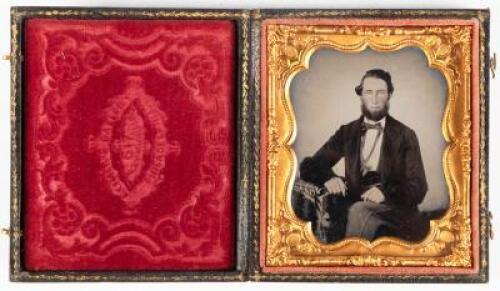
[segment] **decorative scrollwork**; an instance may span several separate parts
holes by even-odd
[[[267,95],[267,178],[266,191],[267,195],[266,230],[265,267],[288,266],[428,266],[472,267],[470,204],[471,136],[470,90],[471,46],[472,26],[466,25],[434,26],[388,27],[346,25],[312,25],[268,24],[267,29]],[[431,232],[422,242],[410,243],[393,238],[381,238],[373,242],[355,238],[351,238],[327,245],[321,243],[314,237],[309,222],[300,221],[290,209],[287,197],[291,191],[290,179],[295,171],[291,146],[295,137],[296,125],[289,96],[291,79],[301,70],[307,69],[310,57],[318,48],[326,47],[345,52],[359,52],[367,48],[382,52],[393,52],[409,46],[418,47],[426,54],[429,66],[441,72],[448,82],[448,100],[442,126],[444,136],[448,144],[444,157],[444,171],[450,194],[450,209],[442,218],[431,222]]]
[[[139,25],[129,32],[114,26],[111,33],[107,30],[83,34],[79,29],[59,30],[45,27],[41,29],[43,52],[41,58],[44,71],[39,83],[43,89],[38,97],[37,134],[35,159],[39,194],[44,203],[40,205],[45,234],[40,237],[41,252],[48,257],[53,256],[77,263],[79,254],[103,261],[123,247],[143,255],[153,263],[171,260],[190,260],[194,258],[200,262],[220,259],[217,254],[225,249],[219,243],[219,224],[223,218],[218,206],[230,207],[230,202],[224,201],[231,185],[228,178],[230,157],[225,146],[231,133],[224,117],[231,115],[229,107],[217,106],[221,99],[221,84],[215,80],[223,68],[218,67],[219,52],[231,49],[227,43],[219,44],[218,53],[212,44],[219,42],[220,35],[199,37],[198,33],[184,35],[161,27],[140,29]],[[162,213],[152,221],[137,216],[147,197],[157,192],[158,187],[168,178],[165,169],[170,158],[180,153],[183,145],[178,141],[166,138],[169,128],[168,117],[157,96],[150,95],[141,73],[152,68],[168,78],[174,78],[191,95],[197,97],[190,99],[200,112],[199,128],[201,155],[200,159],[199,182],[186,194],[188,199],[181,201],[175,211]],[[97,129],[81,139],[82,146],[96,158],[104,188],[121,202],[120,209],[127,219],[111,221],[102,212],[94,211],[78,198],[79,190],[68,186],[67,169],[78,165],[71,164],[61,141],[70,130],[69,125],[75,121],[69,113],[68,104],[72,99],[83,98],[76,93],[93,78],[106,74],[114,68],[127,70],[123,91],[107,97],[99,118]],[[212,41],[207,45],[202,40],[206,38]]]

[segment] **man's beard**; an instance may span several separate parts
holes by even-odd
[[[363,103],[361,106],[362,114],[367,118],[374,121],[378,121],[385,117],[388,113],[389,108],[389,104],[387,102],[384,107],[380,110],[376,111],[369,111]]]

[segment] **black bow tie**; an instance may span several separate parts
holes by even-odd
[[[378,131],[382,131],[383,128],[381,123],[379,122],[377,122],[373,124],[364,122],[362,125],[362,131],[364,132],[368,131],[366,130],[374,129]]]

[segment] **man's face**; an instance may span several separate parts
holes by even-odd
[[[363,114],[370,119],[375,120],[379,120],[387,114],[390,96],[388,90],[387,85],[385,81],[381,79],[373,77],[366,77],[363,82],[363,88],[361,97]]]

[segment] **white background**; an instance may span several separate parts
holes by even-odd
[[[499,68],[496,79],[491,80],[490,105],[490,162],[489,177],[490,209],[495,216],[493,221],[499,236],[490,243],[490,282],[486,284],[471,285],[467,284],[455,284],[451,286],[443,284],[372,284],[284,283],[176,283],[11,283],[8,278],[9,240],[7,236],[0,236],[0,290],[64,290],[71,289],[99,291],[104,290],[165,290],[169,289],[182,290],[203,289],[203,291],[222,290],[254,290],[259,287],[274,290],[299,290],[303,289],[318,290],[381,290],[388,291],[395,290],[446,289],[453,288],[453,291],[468,290],[500,290],[500,200],[499,196],[500,184],[498,177],[500,167],[495,167],[500,155],[500,138],[495,134],[500,118],[500,104],[498,100],[500,73]],[[446,0],[401,0],[397,1],[381,0],[374,1],[364,0],[308,1],[292,0],[272,1],[258,0],[248,1],[228,0],[224,1],[210,0],[199,1],[187,0],[180,1],[126,0],[108,0],[70,1],[56,0],[48,1],[9,0],[0,2],[0,55],[8,54],[10,50],[10,6],[73,6],[128,7],[227,8],[389,8],[491,8],[491,51],[499,53],[500,18],[500,1]],[[0,227],[9,227],[10,176],[10,128],[9,105],[10,63],[3,60],[0,64]]]

